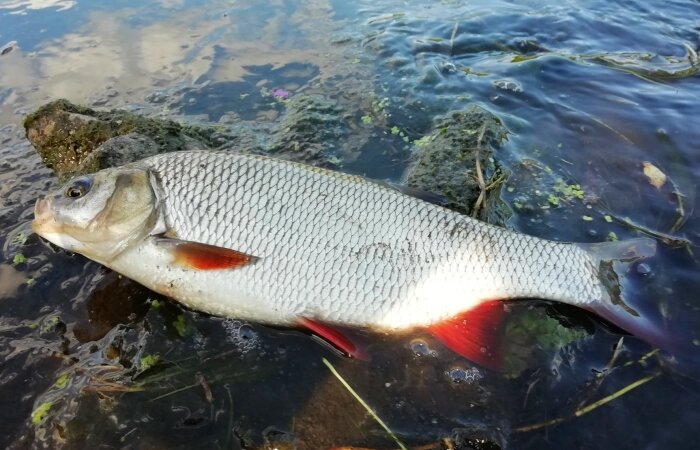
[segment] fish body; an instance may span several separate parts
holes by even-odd
[[[121,168],[108,169],[72,182],[89,186],[85,194],[71,197],[70,186],[37,202],[34,230],[61,247],[81,253],[152,289],[173,298],[194,309],[212,314],[278,325],[297,325],[301,319],[390,331],[435,326],[491,300],[523,298],[550,299],[595,310],[597,305],[611,303],[608,291],[599,275],[600,256],[577,244],[553,242],[499,228],[405,194],[392,187],[356,176],[270,158],[226,152],[194,151],[158,155]],[[219,265],[214,249],[221,249],[220,257],[229,261]],[[121,212],[116,220],[109,217]]]

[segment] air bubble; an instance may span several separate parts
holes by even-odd
[[[466,383],[470,384],[476,382],[480,380],[484,377],[482,373],[475,367],[470,368],[466,368],[459,366],[455,366],[448,370],[446,374],[452,382],[459,384],[460,383]]]
[[[243,355],[258,347],[259,341],[259,337],[251,325],[241,321],[233,319],[227,319],[223,322],[223,326],[226,332],[228,342],[236,346],[240,350]]]
[[[646,263],[641,263],[639,264],[638,264],[636,269],[638,274],[645,277],[651,276],[653,272],[650,265]]]
[[[431,349],[425,341],[421,339],[413,339],[409,345],[411,350],[417,357],[437,356],[437,352]]]

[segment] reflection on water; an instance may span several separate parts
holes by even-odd
[[[394,443],[319,362],[326,356],[404,441],[413,445],[434,443],[447,436],[466,447],[475,438],[515,448],[611,448],[685,448],[697,438],[698,367],[694,352],[661,355],[633,337],[625,337],[618,352],[610,351],[622,336],[576,311],[527,302],[512,305],[514,320],[508,328],[516,371],[510,378],[473,368],[426,336],[359,336],[376,356],[371,362],[343,360],[295,330],[282,331],[207,317],[185,310],[80,257],[48,247],[29,231],[33,200],[56,182],[25,141],[20,124],[25,114],[46,102],[60,97],[105,108],[121,107],[147,114],[224,125],[242,122],[275,124],[284,114],[287,98],[309,93],[341,110],[350,126],[322,136],[350,142],[344,170],[397,180],[437,115],[476,103],[499,115],[509,130],[509,142],[495,155],[511,172],[502,194],[514,212],[510,227],[552,239],[593,242],[634,237],[642,231],[687,238],[693,246],[676,246],[661,238],[657,256],[627,273],[635,308],[680,337],[684,349],[700,344],[697,245],[700,241],[696,191],[700,168],[700,129],[693,122],[700,114],[698,67],[700,5],[693,1],[440,1],[368,1],[278,0],[264,3],[190,0],[164,0],[147,4],[124,0],[115,2],[0,0],[0,245],[0,359],[0,415],[5,431],[0,443],[17,447],[91,444],[253,448],[296,441],[298,448],[350,445],[391,449]],[[644,384],[594,411],[572,418],[577,410],[644,379]],[[648,161],[669,177],[664,187],[651,186],[642,169]],[[520,428],[556,418],[564,422],[527,432]],[[31,416],[43,406],[49,419]]]
[[[198,2],[167,2],[167,8],[150,14],[155,6],[134,7],[105,11],[97,10],[90,13],[84,21],[74,24],[71,31],[40,43],[30,51],[25,50],[24,42],[18,38],[18,49],[4,56],[0,61],[4,70],[0,71],[1,93],[5,91],[1,121],[18,123],[21,118],[12,112],[27,112],[27,105],[37,105],[55,98],[68,98],[73,101],[104,106],[118,106],[143,103],[145,95],[156,87],[163,87],[173,90],[206,81],[237,81],[249,74],[247,67],[263,66],[280,67],[292,62],[310,63],[320,68],[323,77],[333,76],[337,70],[337,62],[328,58],[331,47],[325,36],[329,34],[328,7],[322,2],[308,2],[290,7],[286,2],[272,3],[265,8],[233,7],[226,2],[207,2],[206,9]],[[2,21],[11,23],[11,18],[6,16]],[[313,23],[314,30],[303,31]]]
[[[3,0],[0,4],[0,9],[10,9],[10,14],[17,15],[26,15],[31,10],[37,10],[49,8],[56,8],[56,12],[64,11],[73,7],[77,4],[77,0]]]

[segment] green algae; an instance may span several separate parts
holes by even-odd
[[[140,370],[143,372],[148,370],[152,368],[160,362],[160,356],[156,354],[152,354],[141,357],[139,361]]]
[[[70,380],[70,376],[66,373],[62,373],[57,379],[54,384],[54,387],[61,389],[65,388],[68,384]]]
[[[21,253],[16,253],[13,257],[13,265],[18,265],[26,263],[27,259],[26,256]]]
[[[556,183],[553,188],[553,190],[567,200],[577,199],[582,200],[585,194],[583,190],[579,184],[568,184],[562,178],[557,179]]]
[[[177,332],[181,337],[185,337],[190,331],[184,314],[179,314],[176,320],[172,322],[172,325]]]
[[[536,354],[538,352],[545,355],[551,355],[560,350],[567,345],[588,337],[588,332],[581,328],[565,326],[557,319],[545,314],[542,308],[533,308],[525,310],[519,310],[508,318],[503,337],[504,347],[503,351],[505,372],[511,378],[519,376],[522,372],[533,364],[538,365]]]
[[[53,402],[48,401],[41,404],[32,412],[31,417],[31,421],[33,425],[37,426],[41,424],[44,420],[53,406]]]

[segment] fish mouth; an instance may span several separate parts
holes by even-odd
[[[38,199],[35,205],[35,217],[32,223],[32,230],[45,240],[57,246],[69,251],[76,252],[81,252],[85,249],[83,244],[69,233],[73,231],[70,226],[56,220],[55,211],[50,197],[43,197]]]
[[[50,199],[46,197],[37,199],[34,210],[34,215],[35,217],[32,223],[32,230],[36,233],[43,236],[43,235],[51,233],[57,233],[61,232],[61,228],[55,220],[51,205]]]

